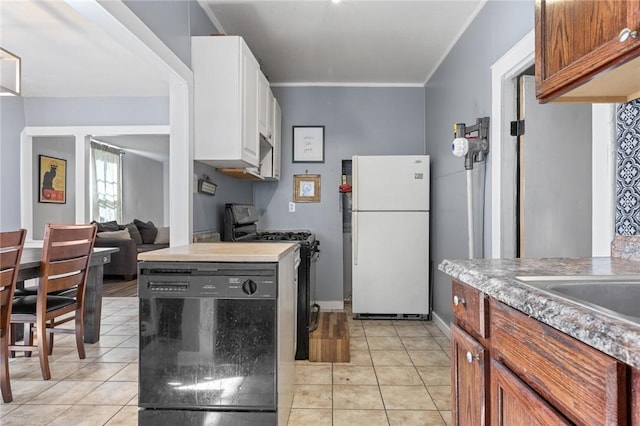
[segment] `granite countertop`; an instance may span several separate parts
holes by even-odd
[[[515,278],[518,276],[581,275],[615,276],[620,275],[630,276],[637,275],[640,282],[640,262],[628,259],[603,257],[595,258],[501,259],[443,260],[438,268],[455,279],[459,280],[508,305],[633,367],[640,368],[640,325],[598,312],[529,286]]]
[[[277,262],[289,252],[299,247],[298,243],[257,243],[243,242],[239,243],[235,242],[219,242],[217,243],[194,243],[187,245],[173,247],[145,252],[138,255],[138,260],[145,261],[177,261],[198,262],[202,261],[211,262]]]

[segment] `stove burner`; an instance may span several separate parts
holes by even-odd
[[[311,235],[311,232],[294,232],[285,231],[281,232],[260,232],[256,234],[255,240],[262,241],[304,241],[308,240]]]

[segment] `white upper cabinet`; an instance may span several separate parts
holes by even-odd
[[[272,140],[273,148],[273,168],[272,177],[275,181],[280,179],[281,153],[281,109],[277,100],[278,99],[273,98],[272,105],[273,103],[273,121],[272,119],[273,127],[273,136]]]
[[[259,132],[267,141],[271,141],[272,131],[268,130],[273,126],[269,124],[269,119],[272,114],[270,113],[271,105],[269,102],[269,98],[273,96],[270,89],[268,81],[262,72],[258,71],[258,128]]]
[[[273,143],[274,123],[274,97],[270,87],[267,93],[267,139]]]
[[[257,61],[242,38],[238,36],[206,36],[192,38],[192,68],[194,75],[194,126],[195,130],[194,159],[218,167],[232,168],[259,167],[260,143],[258,119],[258,90],[260,70]]]

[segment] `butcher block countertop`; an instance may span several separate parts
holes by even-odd
[[[244,242],[217,242],[215,243],[197,243],[186,245],[173,247],[141,253],[138,256],[138,260],[147,261],[224,262],[277,262],[289,252],[298,248],[298,244],[286,242],[280,243],[266,243],[262,242],[258,243]]]

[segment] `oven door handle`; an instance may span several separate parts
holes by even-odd
[[[320,305],[316,303],[315,302],[312,306],[311,321],[309,327],[309,333],[313,332],[314,331],[318,328],[319,324]]]

